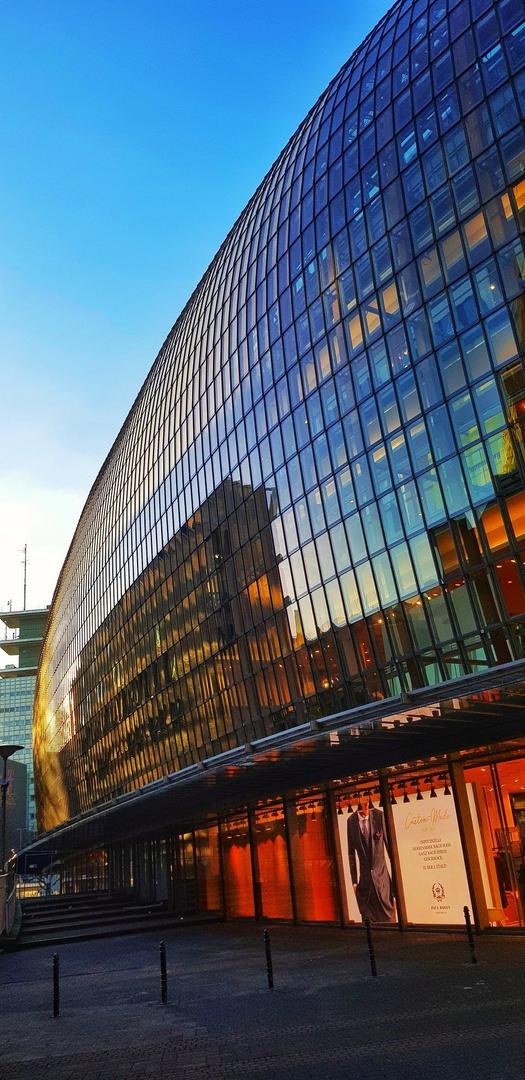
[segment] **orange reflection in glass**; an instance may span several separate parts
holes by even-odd
[[[290,885],[284,814],[282,809],[271,809],[257,811],[255,817],[255,832],[262,911],[263,917],[274,919],[293,919]]]
[[[222,829],[223,855],[223,866],[226,912],[228,917],[254,917],[255,913],[248,821],[247,816],[240,816],[225,823]]]
[[[325,809],[320,799],[315,802],[298,805],[294,828],[291,835],[293,867],[298,917],[300,921],[315,922],[334,922],[337,917],[332,860],[328,843]]]

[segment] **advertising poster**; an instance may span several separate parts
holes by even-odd
[[[377,808],[366,810],[366,822],[360,823],[358,811],[352,808],[349,815],[343,814],[337,816],[349,921],[362,922],[366,916],[373,922],[396,922],[396,916],[392,893],[391,872],[383,811]]]
[[[426,791],[422,801],[411,800],[409,804],[402,803],[392,806],[408,919],[410,923],[459,924],[464,923],[463,906],[471,904],[454,801],[451,795],[445,796],[442,789],[436,789],[436,797],[431,799]]]

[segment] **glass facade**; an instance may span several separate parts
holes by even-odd
[[[525,15],[522,0],[403,0],[391,9],[321,96],[249,203],[172,329],[93,487],[59,580],[39,670],[35,717],[35,759],[41,828],[48,829],[125,794],[245,744],[366,705],[422,689],[470,675],[525,658],[525,252]],[[323,799],[313,812],[284,807],[265,821],[237,811],[220,825],[220,837],[194,836],[182,859],[187,881],[219,902],[217,859],[221,861],[225,911],[232,915],[273,914],[277,888],[282,916],[329,921],[339,918],[333,833]],[[205,886],[195,867],[198,856],[210,870]],[[316,889],[300,875],[315,864]]]

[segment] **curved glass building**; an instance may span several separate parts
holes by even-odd
[[[525,657],[525,256],[525,17],[521,0],[403,0],[394,6],[330,84],[275,163],[227,238],[162,348],[89,496],[57,586],[39,670],[35,720],[35,761],[41,826],[69,862],[68,887],[82,887],[81,849],[103,851],[112,887],[155,890],[174,906],[297,919],[358,920],[349,883],[360,872],[350,840],[352,814],[362,795],[386,821],[396,905],[384,915],[410,922],[457,922],[435,862],[404,851],[398,800],[442,799],[451,836],[436,838],[459,859],[463,903],[472,903],[479,923],[524,924],[518,879],[525,835],[525,724],[523,720]],[[427,908],[416,908],[417,867],[434,870]]]

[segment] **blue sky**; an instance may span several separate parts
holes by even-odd
[[[88,490],[171,326],[230,228],[277,155],[331,78],[387,9],[386,3],[345,1],[333,5],[307,0],[191,0],[3,0],[0,7],[0,346],[3,451],[0,468],[0,608],[22,605],[21,547],[28,542],[28,607],[48,604]]]

